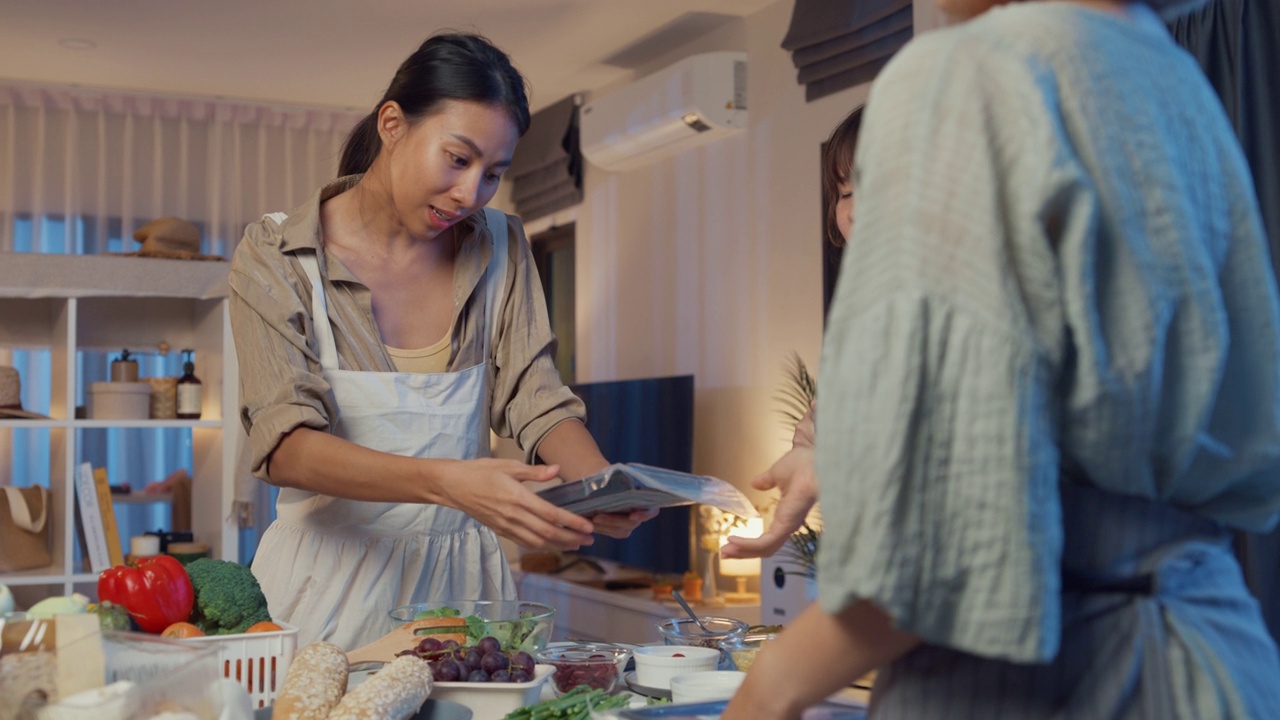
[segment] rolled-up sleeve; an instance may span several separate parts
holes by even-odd
[[[330,426],[329,418],[336,416],[332,392],[320,373],[318,357],[308,343],[311,323],[307,297],[279,249],[273,222],[263,221],[249,226],[234,255],[230,273],[230,318],[239,366],[241,420],[249,436],[253,475],[270,482],[266,461],[284,436],[299,426],[328,431]]]
[[[551,329],[541,283],[534,265],[531,250],[518,219],[508,216],[509,241],[508,248],[512,271],[508,274],[509,284],[503,304],[500,329],[494,354],[495,372],[491,425],[498,435],[515,439],[524,451],[528,462],[536,462],[538,445],[554,427],[569,419],[585,420],[585,405],[564,383],[554,362],[557,341]]]

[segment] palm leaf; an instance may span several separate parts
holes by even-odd
[[[820,536],[820,530],[806,522],[794,533],[789,537],[788,542],[778,553],[799,567],[799,571],[791,571],[787,573],[816,579],[817,571],[816,567]]]
[[[787,422],[789,428],[794,428],[808,412],[816,396],[817,389],[816,383],[799,354],[793,351],[790,356],[786,374],[786,381],[776,396],[781,405],[779,412]]]

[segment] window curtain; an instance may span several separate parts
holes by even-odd
[[[267,212],[292,209],[335,175],[342,141],[361,115],[336,110],[39,85],[0,81],[0,263],[6,252],[89,254],[132,252],[140,249],[131,233],[153,219],[173,215],[193,222],[202,232],[202,253],[230,257],[247,223]],[[179,468],[193,469],[189,430],[92,429],[82,431],[83,460],[106,468],[111,482],[140,488]],[[16,428],[0,432],[0,485],[49,485],[51,438],[48,429]],[[53,379],[50,349],[0,347],[0,363],[19,369],[24,408],[48,414]],[[126,536],[168,525],[168,505],[120,506],[122,531]],[[112,354],[84,350],[76,359],[82,389],[107,377]],[[138,355],[142,376],[181,375],[181,359],[172,352],[167,357]],[[242,546],[256,547],[256,536],[242,538]],[[256,493],[268,497],[264,483]]]
[[[577,96],[570,96],[532,115],[530,129],[519,143],[507,174],[512,184],[512,197],[517,213],[525,223],[578,204],[583,200],[583,162],[580,151],[578,117],[579,100]]]
[[[1280,44],[1280,5],[1273,0],[1215,0],[1168,23],[1175,40],[1196,57],[1220,97],[1249,161],[1270,241],[1274,266],[1280,255]],[[1236,545],[1248,583],[1258,598],[1273,637],[1280,641],[1280,530],[1266,535],[1240,535]]]
[[[805,86],[807,102],[871,81],[897,50],[912,38],[913,30],[912,0],[796,0],[790,25],[782,44],[783,49],[791,52],[799,83]]]
[[[0,251],[77,253],[134,252],[133,231],[155,218],[172,215],[191,221],[202,229],[202,252],[229,258],[246,223],[267,212],[290,209],[301,202],[321,183],[335,175],[342,140],[360,116],[349,112],[190,98],[0,83]]]

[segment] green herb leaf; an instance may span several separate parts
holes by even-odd
[[[427,610],[421,611],[415,615],[414,620],[442,617],[456,617],[460,615],[460,611],[451,607],[445,606],[435,610]]]

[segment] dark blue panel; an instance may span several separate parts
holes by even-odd
[[[635,462],[692,473],[694,380],[692,375],[577,384],[570,387],[587,405],[587,427],[610,462]],[[690,506],[662,509],[657,518],[644,524],[625,541],[597,536],[594,544],[578,553],[612,560],[659,573],[681,574],[690,567]]]

